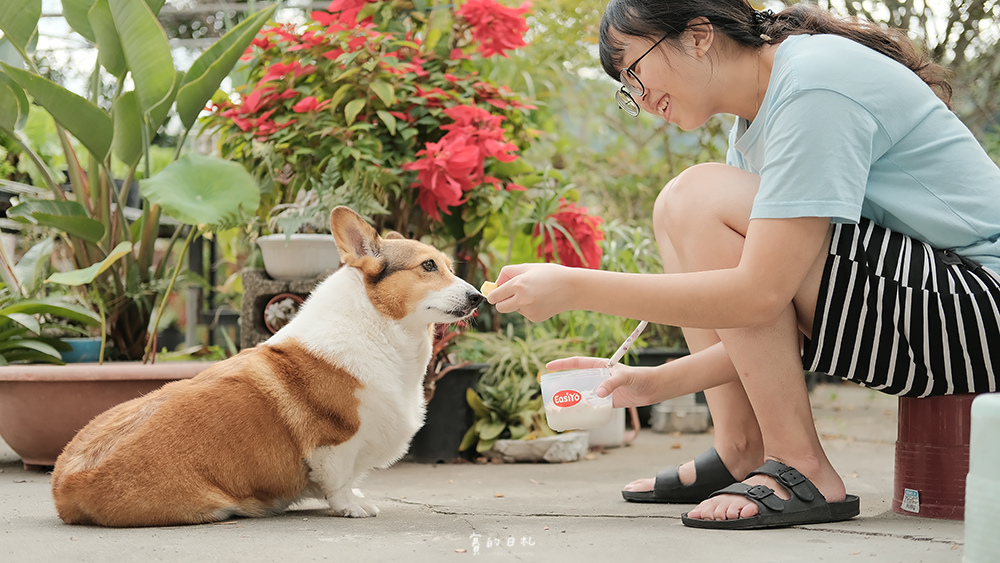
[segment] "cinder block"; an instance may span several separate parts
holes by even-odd
[[[241,272],[244,290],[240,320],[240,348],[252,348],[272,335],[264,323],[264,309],[269,300],[276,295],[283,293],[290,293],[306,298],[317,285],[336,270],[331,269],[325,271],[315,278],[304,280],[276,280],[269,277],[263,269],[246,269]]]

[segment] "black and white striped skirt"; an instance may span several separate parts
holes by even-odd
[[[864,218],[858,225],[836,224],[817,304],[812,337],[806,341],[802,363],[806,370],[841,377],[889,394],[912,397],[997,391],[997,375],[1000,370],[1000,281],[990,271],[967,259],[881,227]]]

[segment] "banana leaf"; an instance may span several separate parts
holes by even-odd
[[[9,41],[22,53],[26,53],[28,46],[37,35],[37,27],[42,11],[42,0],[20,0],[12,1],[8,0],[4,2],[3,8],[0,12],[0,30]]]

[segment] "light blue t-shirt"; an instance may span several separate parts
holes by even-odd
[[[975,260],[995,272],[1000,272],[1000,170],[965,126],[917,75],[892,59],[848,39],[832,35],[799,35],[786,38],[777,50],[767,91],[757,116],[751,124],[739,118],[731,133],[727,163],[760,175],[760,189],[754,201],[751,218],[831,217],[834,222],[856,223],[861,215],[884,227]]]

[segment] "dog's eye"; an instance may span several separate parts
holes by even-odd
[[[433,272],[438,270],[437,265],[434,260],[426,260],[421,264],[423,268],[426,272]]]

